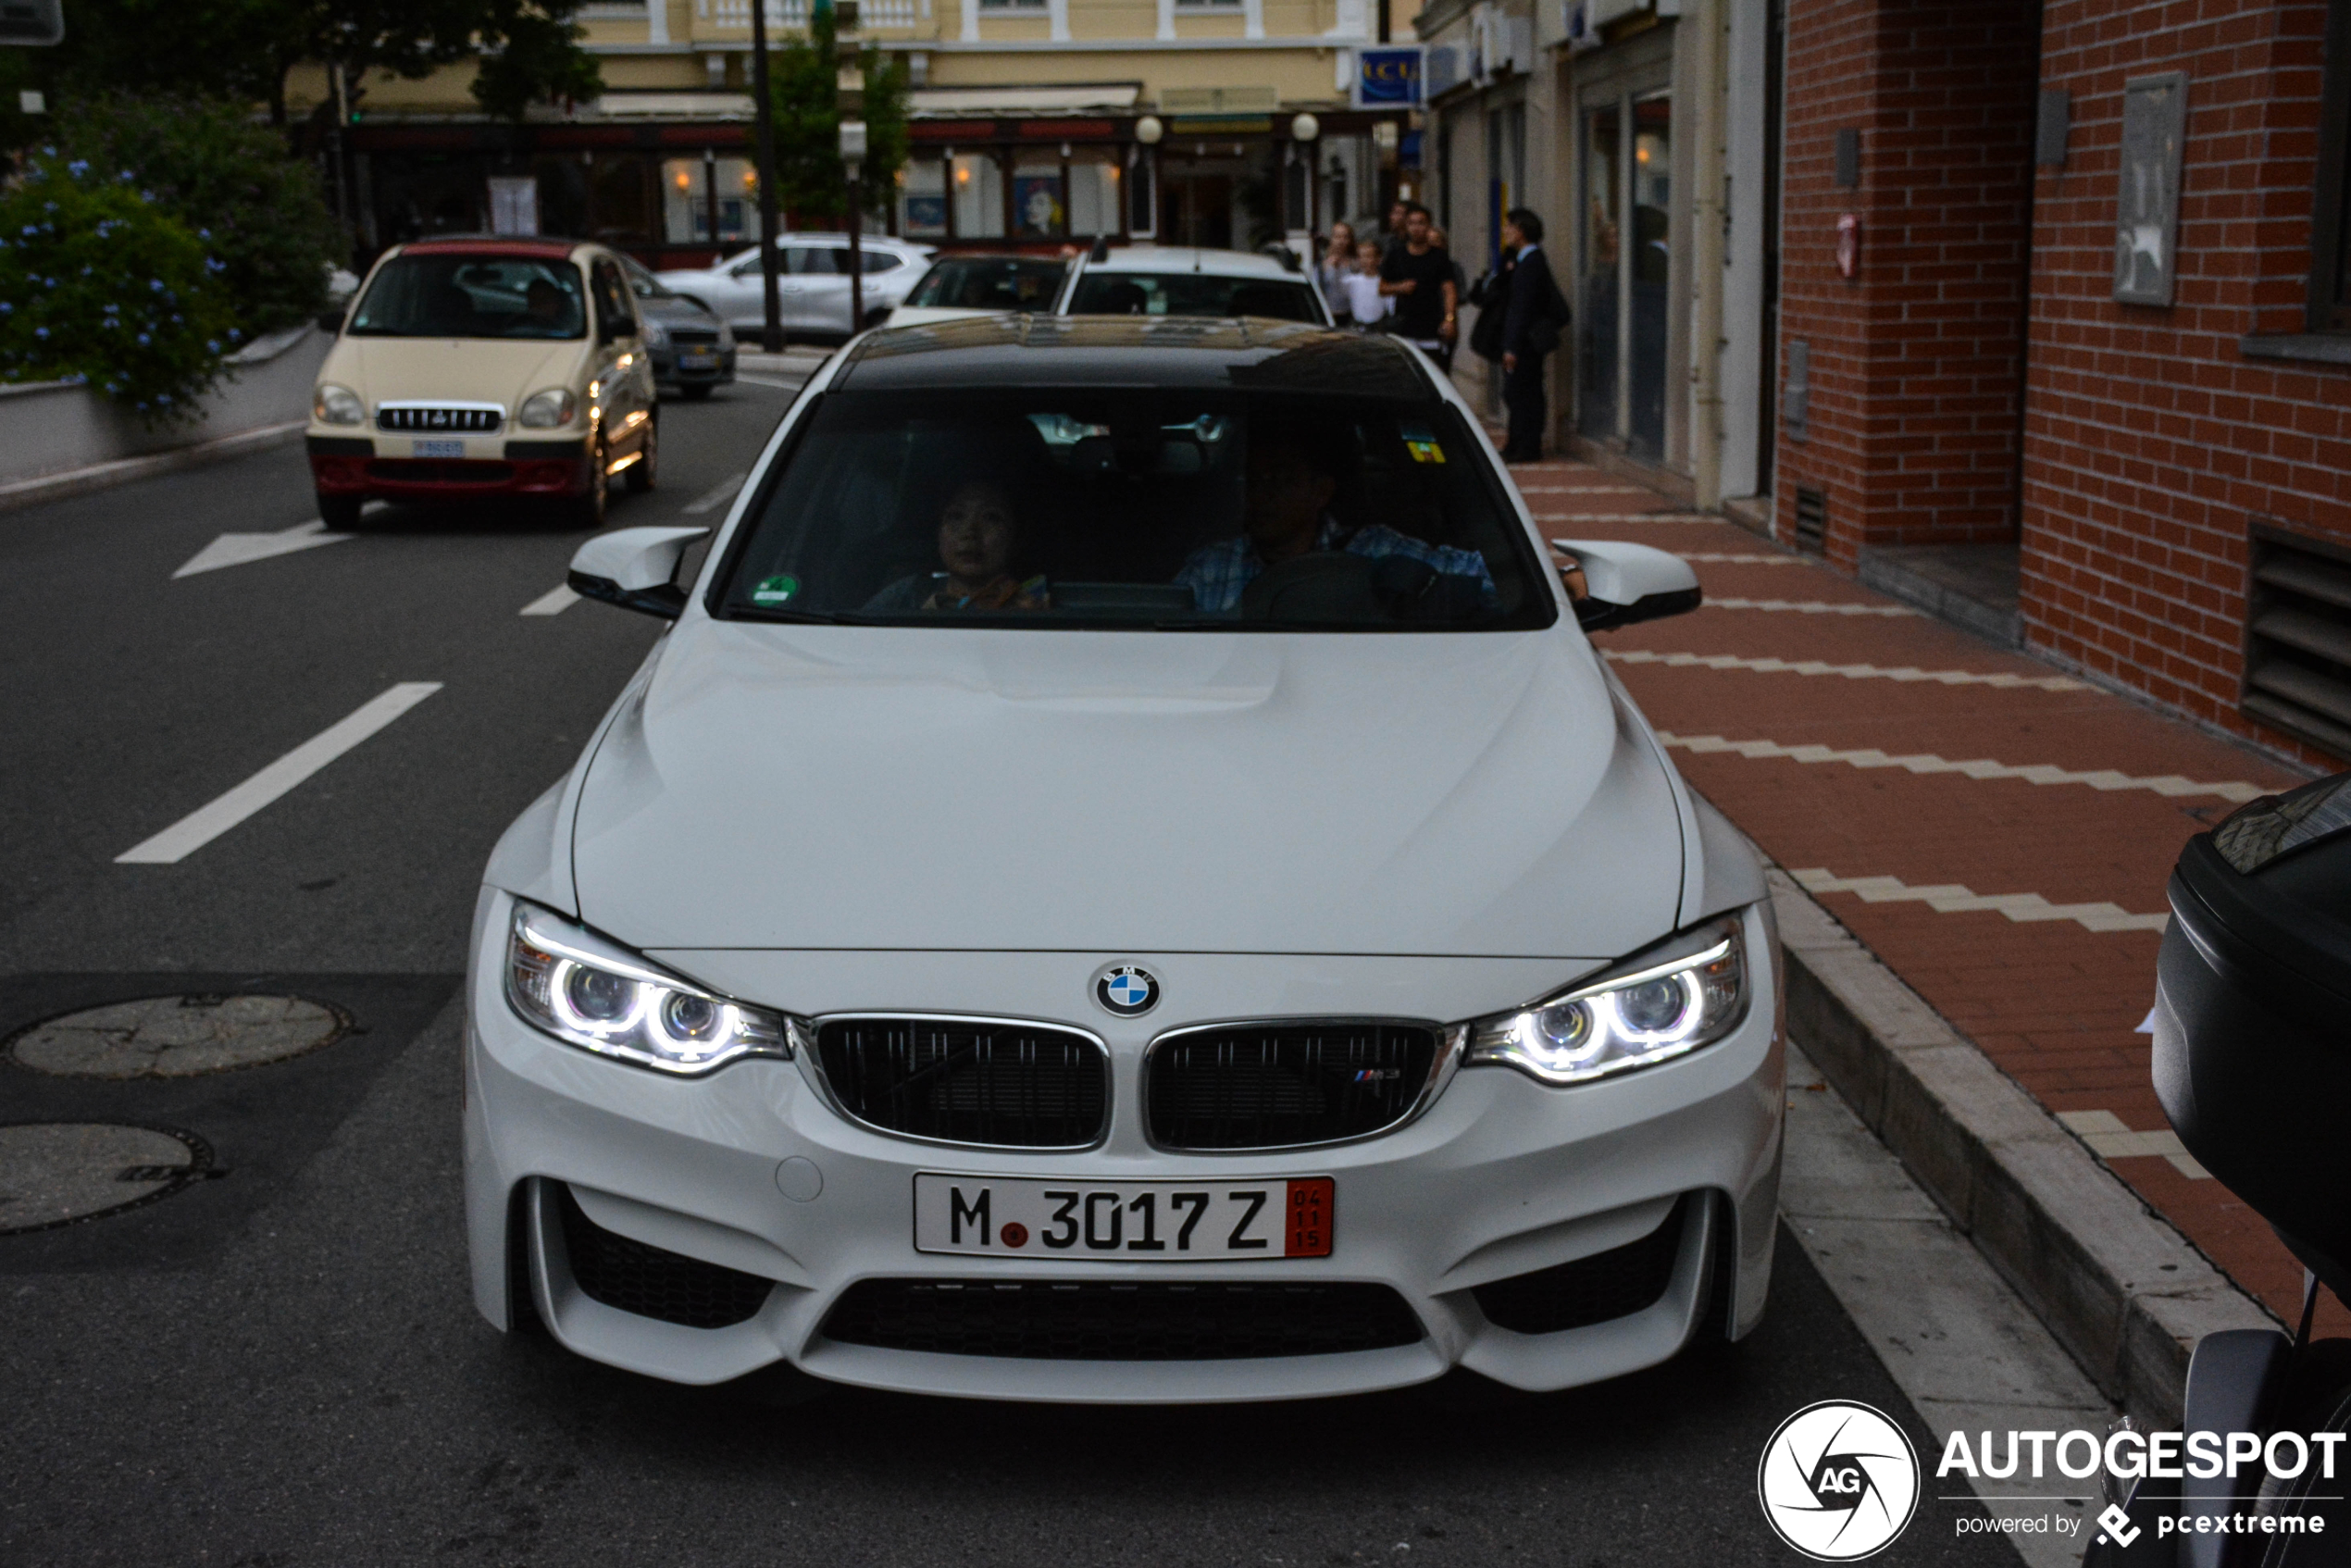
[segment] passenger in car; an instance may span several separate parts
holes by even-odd
[[[887,586],[863,607],[869,613],[972,610],[1039,610],[1050,607],[1049,580],[1041,574],[1020,579],[1011,570],[1022,539],[1016,515],[1007,490],[991,479],[969,479],[954,491],[941,510],[936,541],[943,571],[912,575]]]
[[[1215,612],[1238,608],[1247,585],[1269,566],[1312,552],[1346,552],[1370,559],[1399,554],[1424,563],[1441,574],[1476,579],[1486,605],[1497,603],[1497,590],[1482,553],[1430,543],[1378,524],[1349,530],[1327,510],[1338,490],[1339,467],[1324,444],[1303,430],[1253,430],[1247,464],[1244,532],[1199,548],[1184,564],[1173,580],[1192,590],[1196,609]]]

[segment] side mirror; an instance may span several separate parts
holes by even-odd
[[[323,331],[332,334],[340,333],[345,321],[345,311],[341,308],[331,308],[319,314],[317,319],[317,326]]]
[[[1678,556],[1651,547],[1617,541],[1551,540],[1552,544],[1579,561],[1588,595],[1574,602],[1579,623],[1586,631],[1591,632],[1685,613],[1699,607],[1702,596],[1694,569]]]
[[[687,544],[711,531],[707,527],[641,527],[616,530],[587,541],[576,553],[569,566],[567,586],[582,596],[674,621],[681,615],[687,602],[686,591],[673,581]]]

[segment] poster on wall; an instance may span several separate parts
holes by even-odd
[[[534,177],[491,177],[488,180],[491,231],[497,235],[534,236],[540,233],[538,183]]]
[[[1060,176],[1056,174],[1016,176],[1014,182],[1014,209],[1018,225],[1023,234],[1053,235],[1064,231],[1064,214]]]
[[[2116,254],[2112,297],[2118,302],[2165,306],[2173,303],[2176,270],[2175,243],[2183,157],[2187,78],[2181,72],[2133,79],[2126,83],[2116,222]]]

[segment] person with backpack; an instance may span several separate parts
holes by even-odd
[[[1524,207],[1507,214],[1502,234],[1502,248],[1510,262],[1500,342],[1504,400],[1509,411],[1508,438],[1501,455],[1508,464],[1540,460],[1548,417],[1544,359],[1559,347],[1570,312],[1540,248],[1545,228],[1538,215]]]

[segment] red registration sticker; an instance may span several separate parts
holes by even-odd
[[[1326,1257],[1331,1255],[1336,1187],[1331,1177],[1290,1179],[1287,1183],[1285,1257]]]

